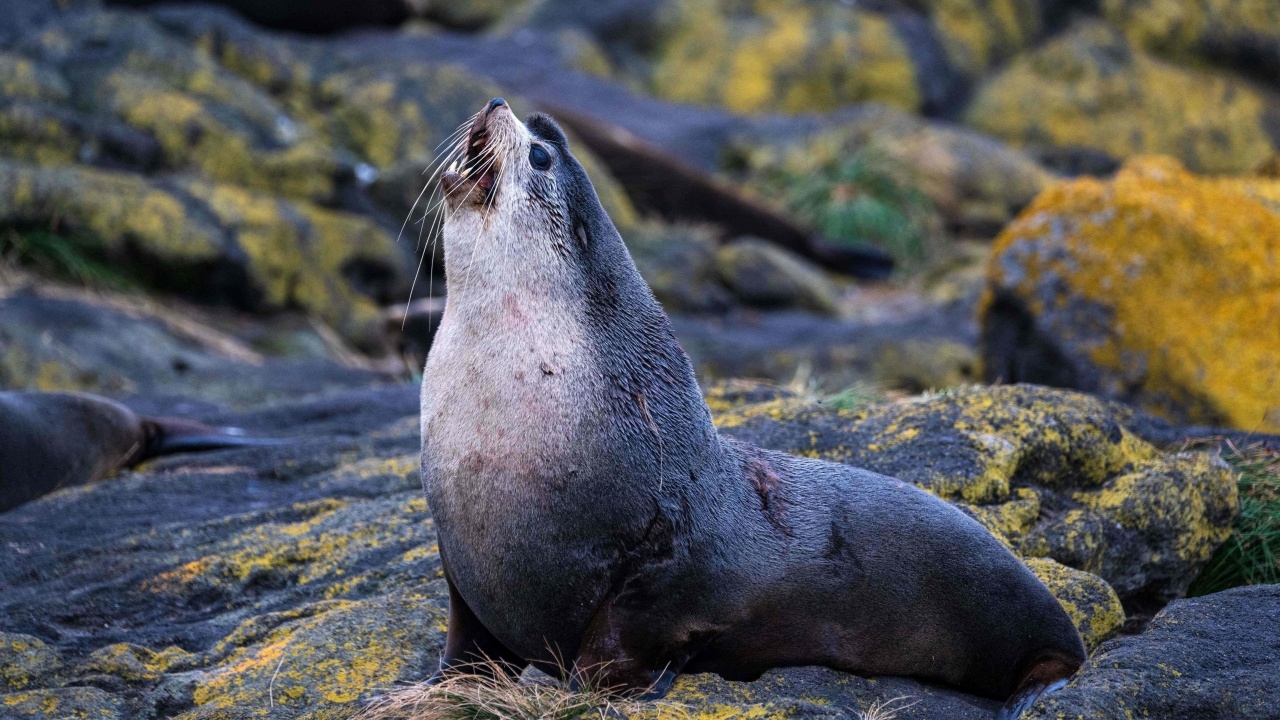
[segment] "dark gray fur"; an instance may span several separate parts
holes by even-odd
[[[1042,583],[980,525],[947,503],[901,481],[848,466],[765,451],[717,434],[686,356],[560,131],[549,118],[535,114],[526,125],[534,140],[555,148],[554,178],[501,188],[491,211],[547,213],[531,221],[571,229],[559,253],[572,281],[559,288],[535,282],[509,288],[513,305],[537,312],[539,303],[562,302],[583,327],[590,363],[528,377],[461,343],[432,353],[424,380],[423,475],[453,601],[443,670],[487,656],[519,667],[531,662],[552,671],[558,659],[588,669],[603,667],[609,683],[662,693],[676,672],[716,672],[730,679],[752,679],[770,667],[818,664],[859,673],[909,675],[947,683],[981,695],[1004,699],[1054,666],[1053,676],[1071,673],[1085,657],[1076,627]],[[506,315],[464,305],[474,296],[455,267],[450,266],[450,298],[440,332],[480,340],[502,335]],[[569,393],[583,410],[583,420],[567,427],[535,422],[538,398]],[[486,326],[464,328],[474,310]],[[502,343],[519,344],[529,338],[514,331]],[[467,248],[449,246],[446,224],[446,260]],[[514,150],[504,162],[528,162]]]

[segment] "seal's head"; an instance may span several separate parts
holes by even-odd
[[[602,208],[585,171],[570,152],[566,135],[549,116],[537,112],[521,123],[504,100],[496,97],[475,117],[465,138],[453,150],[454,161],[440,179],[445,201],[443,235],[451,295],[479,283],[489,287],[523,285],[574,287],[581,291],[583,276],[600,277],[620,265],[633,268],[620,237]]]

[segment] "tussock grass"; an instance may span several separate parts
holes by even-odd
[[[135,284],[130,278],[101,262],[95,257],[101,252],[94,242],[85,238],[69,238],[59,234],[37,230],[23,231],[10,229],[0,233],[0,255],[8,262],[30,268],[43,275],[88,286],[120,290],[134,289]]]
[[[793,211],[831,239],[852,243],[871,243],[884,247],[905,270],[917,270],[927,262],[941,223],[931,202],[904,173],[899,164],[892,163],[875,152],[864,149],[815,173],[785,178],[787,203]]]
[[[1189,596],[1200,596],[1243,585],[1280,583],[1280,453],[1257,446],[1238,448],[1227,443],[1222,456],[1239,473],[1240,513],[1231,535],[1216,552],[1190,587]]]
[[[609,692],[600,673],[576,676],[578,689],[570,690],[566,683],[529,681],[506,674],[496,662],[488,661],[477,665],[477,674],[455,674],[434,685],[418,684],[394,690],[372,702],[355,720],[564,720],[629,718],[642,714],[655,720],[687,720],[690,716],[686,708],[671,703],[643,701]]]

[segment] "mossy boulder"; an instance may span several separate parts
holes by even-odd
[[[673,101],[717,104],[738,112],[822,110],[872,99],[913,112],[921,108],[923,100],[908,44],[896,31],[887,16],[836,5],[793,1],[752,4],[702,0],[674,0],[668,10],[672,14],[668,33],[660,39],[654,57],[651,86],[656,95]]]
[[[1102,7],[1105,17],[1114,25],[1123,29],[1134,43],[1160,54],[1190,60],[1204,60],[1225,65],[1273,84],[1280,83],[1280,5],[1254,0],[1104,0]]]
[[[776,203],[798,180],[813,176],[858,153],[865,154],[894,169],[902,186],[915,189],[928,198],[949,229],[963,233],[993,236],[1053,180],[1053,176],[1028,155],[986,135],[956,125],[928,120],[881,105],[868,105],[833,116],[812,130],[771,138],[768,133],[742,133],[735,136],[721,152],[725,174],[767,201]]]
[[[927,0],[923,3],[927,8],[931,23],[940,39],[951,65],[971,79],[980,78],[990,68],[1036,42],[1044,31],[1044,3],[1037,0]]]
[[[1170,157],[1131,160],[1112,181],[1084,179],[1061,183],[1046,191],[997,241],[988,271],[989,294],[982,308],[984,365],[987,377],[1073,387],[1131,402],[1175,422],[1225,426],[1272,433],[1280,431],[1280,293],[1274,268],[1280,253],[1280,181],[1261,177],[1209,178],[1195,176]]]
[[[1280,147],[1279,105],[1276,99],[1233,76],[1206,70],[1184,68],[1155,57],[1130,42],[1123,33],[1099,21],[1087,21],[1034,50],[1015,58],[979,88],[965,115],[969,125],[1020,146],[1092,150],[1120,160],[1139,154],[1168,154],[1178,158],[1194,171],[1216,173],[1245,172]]]
[[[377,351],[381,335],[381,318],[376,301],[387,301],[407,284],[404,256],[388,233],[366,218],[261,194],[240,187],[185,178],[157,182],[138,175],[76,166],[41,166],[0,160],[0,225],[21,228],[53,227],[84,239],[85,252],[101,254],[108,263],[147,281],[152,286],[184,294],[195,299],[228,302],[244,309],[265,310],[300,308],[315,314],[363,349]]]
[[[798,399],[781,399],[719,413],[715,420],[722,431],[767,447],[851,464],[907,480],[962,507],[1024,557],[1047,557],[1067,566],[1100,576],[1135,610],[1146,610],[1184,594],[1195,576],[1229,534],[1239,506],[1235,477],[1221,459],[1201,453],[1167,454],[1132,434],[1121,410],[1086,395],[1031,386],[960,389],[909,401],[842,411]],[[1118,626],[1113,617],[1097,621],[1110,632]],[[1112,613],[1108,603],[1099,603],[1096,612]]]
[[[720,247],[715,253],[715,265],[726,286],[744,303],[762,307],[793,307],[831,315],[839,314],[839,290],[821,269],[773,244],[759,238],[743,237]]]

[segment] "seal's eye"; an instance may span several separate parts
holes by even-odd
[[[545,170],[550,167],[552,158],[549,152],[541,146],[536,144],[531,146],[529,156],[530,165],[538,170]]]

